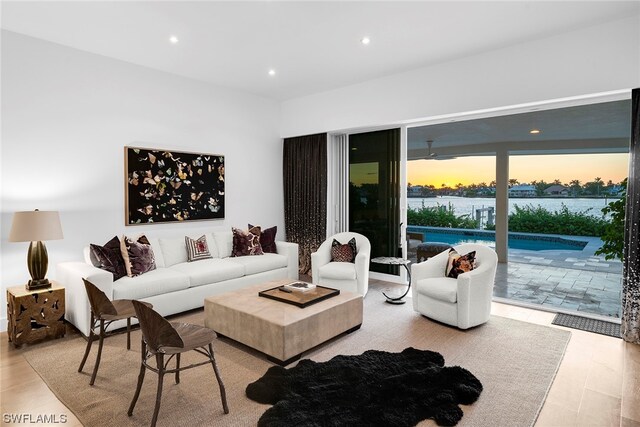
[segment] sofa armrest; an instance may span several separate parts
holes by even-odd
[[[448,258],[448,253],[445,251],[423,262],[412,264],[411,269],[412,281],[416,282],[422,279],[429,278],[444,277]]]
[[[288,278],[294,280],[299,280],[299,269],[298,265],[299,263],[298,252],[299,248],[297,243],[288,242],[280,241],[276,241],[276,249],[278,253],[287,257]]]
[[[106,294],[109,299],[113,299],[113,274],[83,262],[65,262],[57,265],[56,275],[58,280],[65,288],[65,300],[66,306],[65,319],[77,327],[80,332],[88,336],[90,328],[90,307],[83,280],[86,279],[95,285]]]
[[[496,267],[495,263],[486,262],[478,268],[466,273],[460,274],[457,279],[458,327],[464,329],[484,321],[489,318],[491,310],[491,304],[495,279]]]
[[[312,272],[311,272],[313,284],[318,285],[319,283],[319,269],[323,266],[327,264],[331,261],[331,253],[329,244],[325,240],[318,248],[315,252],[311,253],[311,258]]]

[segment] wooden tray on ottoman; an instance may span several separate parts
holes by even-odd
[[[279,280],[205,298],[204,304],[205,312],[205,326],[214,330],[221,336],[225,336],[266,354],[269,360],[282,365],[286,365],[300,358],[301,354],[337,336],[357,330],[361,325],[363,317],[363,297],[359,294],[343,291],[339,294],[311,305],[303,309],[295,306],[259,296],[259,292],[290,283],[292,280]]]
[[[321,286],[317,286],[312,290],[301,292],[293,291],[288,293],[280,290],[281,286],[278,286],[273,288],[258,292],[259,296],[294,305],[298,307],[303,308],[335,296],[340,294],[340,290]]]

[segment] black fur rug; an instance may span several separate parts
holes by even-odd
[[[407,348],[400,353],[371,350],[356,356],[337,356],[326,362],[320,363],[302,359],[295,367],[288,369],[278,366],[271,367],[262,378],[247,386],[246,393],[249,398],[260,403],[274,404],[260,418],[258,426],[278,427],[283,426],[413,426],[424,419],[432,418],[438,425],[455,426],[464,414],[458,404],[471,404],[477,400],[482,390],[482,383],[468,371],[458,366],[445,367],[442,355],[432,351]]]

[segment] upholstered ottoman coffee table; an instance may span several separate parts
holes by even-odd
[[[363,317],[363,299],[361,295],[343,291],[339,294],[303,308],[286,303],[259,296],[258,293],[281,285],[291,283],[291,280],[275,281],[205,298],[205,326],[212,329],[222,336],[230,338],[266,354],[269,360],[281,365],[286,365],[300,358],[302,353],[339,335],[357,330],[361,325]]]

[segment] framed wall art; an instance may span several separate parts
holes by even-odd
[[[224,218],[225,202],[224,155],[181,152],[133,147],[125,147],[125,224],[130,225],[184,221],[219,219]]]

